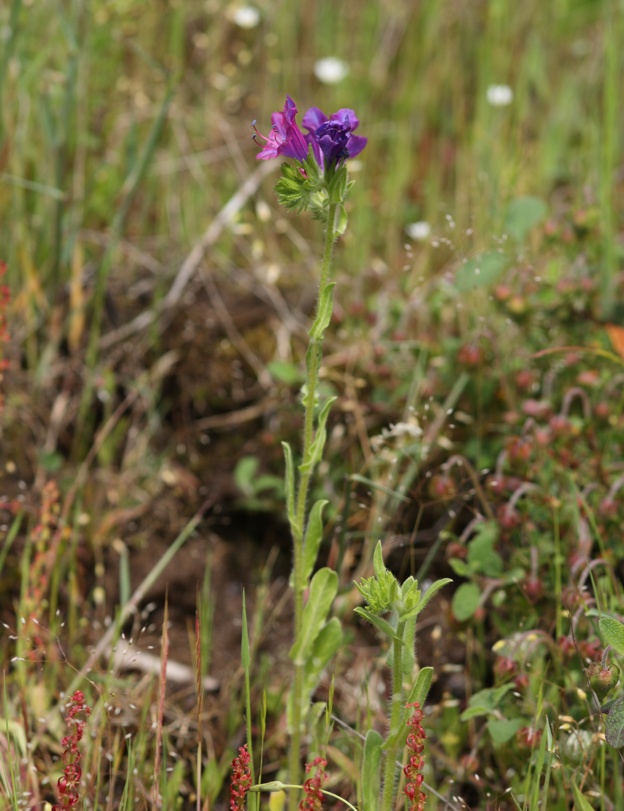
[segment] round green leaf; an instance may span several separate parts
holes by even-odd
[[[472,583],[463,583],[453,595],[452,606],[453,613],[457,620],[461,622],[468,620],[473,616],[479,604],[480,596],[480,592],[477,586]]]
[[[624,655],[624,624],[612,618],[605,617],[600,619],[599,624],[600,630],[604,641],[606,645],[610,645],[617,653]]]

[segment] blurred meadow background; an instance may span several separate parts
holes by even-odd
[[[5,0],[0,11],[0,258],[5,264],[0,310],[2,374],[0,496],[0,620],[3,697],[0,715],[0,808],[40,808],[55,801],[64,731],[61,697],[80,687],[93,710],[84,745],[82,808],[226,808],[229,763],[245,735],[240,647],[242,586],[246,588],[252,656],[251,690],[262,726],[265,779],[273,779],[285,763],[284,696],[288,681],[290,539],[284,515],[282,440],[297,441],[301,425],[298,398],[322,241],[316,222],[280,210],[273,189],[280,162],[257,162],[251,123],[264,133],[289,93],[300,110],[354,108],[369,146],[350,165],[349,228],[337,246],[336,308],[326,344],[322,386],[337,397],[315,496],[329,498],[330,519],[321,556],[341,577],[337,609],[349,638],[323,686],[336,720],[327,748],[332,787],[357,804],[362,730],[383,722],[386,654],[374,632],[354,616],[353,578],[367,573],[373,546],[380,538],[392,570],[419,578],[454,577],[421,618],[419,660],[437,671],[425,714],[427,809],[616,809],[624,807],[621,755],[604,741],[604,719],[592,699],[583,668],[603,654],[599,617],[621,617],[624,568],[624,296],[623,163],[624,5],[620,0],[464,0],[273,0],[249,5],[221,0]],[[159,679],[161,648],[180,670]]]

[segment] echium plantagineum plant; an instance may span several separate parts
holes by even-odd
[[[316,107],[310,108],[302,118],[305,135],[296,123],[297,107],[288,95],[283,110],[273,113],[271,131],[264,136],[254,127],[254,139],[262,147],[257,159],[291,158],[295,163],[284,163],[276,187],[279,202],[289,210],[297,212],[309,211],[324,225],[325,241],[320,271],[316,312],[309,334],[309,343],[306,355],[306,379],[302,394],[304,424],[301,454],[297,468],[291,447],[283,442],[286,467],[286,493],[287,511],[293,543],[293,566],[290,584],[294,594],[294,641],[290,654],[294,667],[294,677],[288,701],[288,723],[290,735],[289,774],[291,784],[300,784],[301,734],[311,694],[317,685],[320,674],[337,651],[342,641],[342,630],[338,618],[327,618],[338,589],[338,574],[329,568],[322,568],[313,575],[323,531],[323,510],[327,502],[319,499],[309,508],[308,497],[311,480],[322,456],[326,439],[326,425],[333,397],[320,402],[318,386],[324,336],[330,322],[333,308],[334,276],[333,254],[335,242],[346,229],[347,221],[345,202],[351,186],[348,178],[347,160],[361,153],[367,143],[367,138],[354,134],[360,123],[353,109],[344,108],[329,116]],[[296,796],[291,795],[291,809],[296,808]],[[308,599],[304,607],[304,593],[309,590]]]

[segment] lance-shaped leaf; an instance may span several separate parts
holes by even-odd
[[[319,547],[322,539],[323,531],[323,523],[322,512],[328,500],[317,500],[310,511],[308,522],[305,533],[303,552],[303,568],[302,578],[303,582],[307,582],[311,574],[317,559]]]
[[[421,597],[416,606],[407,611],[400,616],[400,620],[404,621],[418,615],[426,606],[439,590],[452,581],[450,578],[444,578],[434,582],[427,590],[425,594]]]
[[[421,668],[415,683],[410,692],[407,703],[411,703],[418,702],[419,706],[422,708],[425,702],[431,686],[434,670],[431,666]]]
[[[377,578],[382,578],[387,570],[383,558],[383,550],[381,541],[378,541],[375,548],[373,558],[373,565],[375,574]]]
[[[311,509],[305,533],[303,548],[302,582],[306,584],[312,572],[317,559],[319,546],[322,539],[323,531],[322,511],[328,502],[327,500],[318,500]],[[290,577],[289,582],[291,589],[295,587],[293,570]]]
[[[343,205],[339,205],[335,224],[335,234],[339,236],[343,235],[346,231],[348,224],[348,216],[345,208]]]
[[[290,650],[290,658],[298,665],[304,665],[309,658],[315,641],[326,620],[329,611],[338,589],[338,576],[336,572],[328,568],[322,568],[313,577],[310,586],[308,601],[303,611],[301,632]]]
[[[355,612],[374,625],[391,641],[401,641],[397,635],[393,626],[387,621],[365,608],[359,607],[355,607]]]
[[[572,784],[574,795],[575,804],[575,808],[579,811],[593,811],[593,807],[586,797],[582,794],[580,790],[573,780]]]
[[[414,616],[403,623],[403,636],[402,663],[401,665],[403,677],[407,679],[411,678],[413,674],[415,665],[416,624],[418,619]]]
[[[287,514],[292,533],[295,538],[300,538],[302,534],[302,529],[298,527],[296,522],[295,499],[295,480],[293,456],[291,446],[286,442],[281,442],[285,459],[285,484],[287,507]]]
[[[305,664],[304,669],[303,705],[301,711],[301,717],[302,729],[307,718],[310,705],[310,697],[318,685],[321,673],[339,649],[343,641],[343,634],[341,624],[337,617],[333,617],[330,621],[325,624],[319,633],[313,645],[312,652]],[[292,732],[294,712],[293,713],[294,690],[291,685],[287,702],[287,723],[289,731]]]
[[[341,167],[337,168],[333,175],[332,175],[328,185],[328,193],[331,202],[337,204],[342,203],[345,199],[347,189],[348,173],[344,163]]]
[[[322,672],[341,647],[343,640],[343,633],[340,621],[337,617],[333,617],[321,629],[313,644],[311,654],[305,664],[304,679],[304,688],[308,696],[316,689]]]
[[[324,404],[318,416],[317,427],[314,439],[310,446],[309,452],[298,469],[302,472],[307,472],[313,469],[322,457],[324,447],[326,440],[326,424],[331,407],[337,398],[331,396]]]
[[[322,338],[330,322],[333,309],[333,291],[335,286],[335,282],[331,282],[326,285],[319,298],[316,317],[309,332],[310,337],[315,341]]]
[[[362,789],[363,811],[375,811],[379,808],[380,796],[380,768],[383,739],[379,732],[371,728],[367,734],[365,740],[362,767]]]

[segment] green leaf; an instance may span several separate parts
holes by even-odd
[[[314,341],[322,338],[330,322],[333,309],[333,291],[335,286],[335,282],[329,282],[320,294],[316,316],[309,333],[310,336]]]
[[[336,169],[330,175],[328,186],[328,192],[331,203],[340,204],[344,202],[346,194],[348,174],[346,166],[344,164]]]
[[[304,677],[306,694],[310,695],[318,686],[320,675],[340,648],[344,637],[340,621],[337,617],[333,617],[323,626],[314,642],[311,655],[305,665],[305,672]]]
[[[624,747],[624,697],[616,700],[610,704],[610,707],[605,719],[605,734],[607,742],[615,748],[620,748]]]
[[[256,475],[259,465],[259,461],[257,457],[253,456],[245,456],[238,461],[235,467],[233,475],[236,484],[242,493],[247,496],[253,496],[257,491],[255,484]]]
[[[500,745],[509,741],[524,724],[523,719],[498,719],[490,718],[487,723],[487,727],[494,743]]]
[[[453,596],[452,603],[452,610],[454,615],[458,621],[462,622],[466,621],[472,617],[479,606],[480,596],[480,590],[474,583],[463,583],[457,590]]]
[[[403,639],[401,668],[403,679],[410,679],[413,675],[416,662],[415,658],[416,636],[416,630],[417,618],[415,615],[402,623],[403,629]]]
[[[400,641],[393,626],[387,621],[373,613],[365,608],[359,607],[355,607],[355,612],[375,626],[390,640]]]
[[[323,568],[316,572],[311,581],[308,600],[303,611],[301,632],[292,647],[289,655],[295,664],[304,665],[309,658],[315,641],[326,620],[329,611],[338,589],[338,576],[336,572],[328,568]]]
[[[266,364],[270,373],[275,380],[291,385],[300,384],[304,378],[300,366],[291,362],[283,361],[273,361]]]
[[[480,254],[467,262],[459,268],[455,275],[455,288],[460,292],[465,292],[494,283],[502,273],[507,264],[507,258],[502,254],[490,252]]]
[[[310,447],[306,458],[299,468],[301,472],[306,472],[316,466],[322,457],[324,447],[326,440],[326,424],[331,407],[337,398],[331,396],[324,404],[319,414],[317,427],[314,439]]]
[[[477,533],[468,545],[467,562],[472,571],[480,573],[490,577],[499,577],[504,569],[502,558],[493,548],[499,537],[499,530],[497,522],[484,522],[478,526]]]
[[[241,663],[245,671],[248,671],[250,667],[250,649],[247,618],[245,592],[243,589],[242,600],[242,625],[241,648]]]
[[[544,201],[538,198],[530,196],[515,198],[508,204],[505,215],[505,222],[504,226],[506,233],[510,236],[517,242],[522,242],[533,227],[546,218],[548,209]]]
[[[449,564],[455,574],[465,578],[469,577],[470,573],[470,569],[465,561],[459,558],[452,558],[449,560]]]
[[[599,620],[599,626],[605,645],[610,645],[619,655],[624,655],[624,624],[612,618],[604,617]]]
[[[39,460],[42,467],[45,471],[51,474],[56,473],[62,465],[64,460],[62,455],[53,450],[48,452],[42,452]]]
[[[310,511],[308,522],[305,533],[305,537],[303,549],[302,574],[302,581],[307,582],[311,574],[317,559],[318,551],[323,535],[323,522],[322,513],[325,506],[328,502],[327,500],[317,500]]]
[[[434,671],[433,667],[425,667],[421,668],[416,681],[410,692],[407,703],[418,702],[420,707],[422,708],[425,702],[430,689],[433,677]]]
[[[383,558],[383,549],[381,541],[378,541],[374,551],[373,560],[373,565],[375,574],[378,579],[381,579],[385,574],[387,570]]]
[[[341,624],[337,617],[333,617],[320,631],[314,642],[311,654],[305,664],[304,671],[304,690],[305,698],[302,710],[302,724],[306,719],[310,705],[309,698],[317,687],[321,673],[339,649],[343,641],[343,634]],[[287,719],[288,727],[292,730],[293,707],[294,697],[294,690],[291,686],[287,702]]]
[[[338,208],[334,232],[336,236],[340,236],[345,233],[348,225],[348,216],[344,206],[339,204]]]
[[[275,188],[279,203],[283,205],[290,211],[299,212],[303,211],[310,207],[312,197],[316,190],[316,185],[309,175],[306,179],[301,173],[298,165],[292,165],[284,162],[281,166],[281,176],[276,183]]]
[[[572,783],[574,796],[575,806],[575,811],[594,811],[593,807],[582,793],[573,780]]]
[[[362,778],[361,782],[362,790],[363,811],[375,811],[379,808],[381,776],[380,769],[383,739],[379,732],[370,728],[366,736],[361,770]]]
[[[448,584],[454,582],[449,578],[444,578],[434,582],[427,590],[425,594],[421,598],[416,606],[404,614],[400,616],[400,620],[404,621],[413,617],[420,613],[427,605],[439,590]]]
[[[292,450],[287,442],[281,442],[285,459],[285,484],[288,520],[295,540],[300,539],[303,533],[302,528],[298,527],[296,520],[295,501],[295,483],[294,466]]]
[[[477,692],[470,698],[468,707],[460,716],[460,721],[466,721],[479,716],[491,714],[496,711],[500,703],[507,693],[514,689],[514,685],[510,683],[497,688],[486,688]]]

